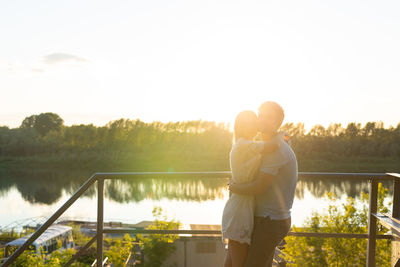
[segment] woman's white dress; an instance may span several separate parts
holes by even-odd
[[[254,196],[250,195],[240,195],[233,193],[227,202],[224,209],[222,219],[222,239],[229,239],[250,244],[254,220]],[[230,155],[230,162],[232,174],[232,179],[234,183],[248,183],[253,180],[257,171],[258,171],[262,156],[261,153],[264,148],[264,142],[259,142],[247,140],[240,138],[233,146]]]

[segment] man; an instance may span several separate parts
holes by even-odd
[[[276,247],[288,233],[291,223],[291,215],[290,211],[292,206],[297,182],[297,161],[294,152],[287,143],[282,140],[282,136],[277,133],[283,121],[284,117],[284,112],[281,106],[274,102],[265,102],[260,106],[258,115],[259,127],[263,140],[266,141],[276,138],[277,142],[281,144],[276,152],[263,155],[258,177],[253,182],[246,184],[231,184],[229,188],[233,192],[238,194],[255,195],[256,202],[254,224],[252,238],[245,264],[246,267],[259,267],[272,266],[272,263]]]

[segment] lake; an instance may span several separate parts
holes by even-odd
[[[104,217],[105,221],[116,221],[128,223],[137,223],[144,220],[153,220],[152,211],[155,206],[161,207],[168,218],[178,220],[184,224],[220,224],[222,211],[229,194],[227,188],[228,178],[205,178],[201,179],[175,178],[140,178],[133,180],[105,180],[105,188]],[[90,177],[90,173],[78,172],[65,173],[61,172],[43,172],[39,171],[29,172],[22,171],[18,172],[0,173],[0,226],[4,227],[23,222],[27,219],[34,218],[39,222],[49,217]],[[341,205],[349,195],[357,199],[357,205],[362,205],[359,197],[361,192],[368,192],[368,181],[357,181],[325,179],[299,180],[296,190],[296,195],[292,211],[292,223],[300,227],[313,211],[323,212],[331,204]],[[66,211],[62,218],[67,218],[92,221],[96,220],[97,205],[96,186],[92,187]],[[328,192],[333,192],[337,197],[337,201],[333,203],[323,196]],[[391,183],[384,184],[389,187],[390,191],[387,201],[391,200]]]

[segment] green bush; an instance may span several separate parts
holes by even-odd
[[[138,236],[140,240],[141,247],[143,250],[145,257],[144,267],[160,267],[163,263],[176,249],[174,242],[178,237],[178,235],[168,234],[154,234],[146,236]],[[174,220],[168,221],[167,217],[162,215],[162,209],[159,207],[155,207],[153,210],[153,216],[155,217],[155,221],[146,229],[163,230],[170,230],[179,229],[180,223]],[[162,218],[164,220],[159,220]]]
[[[73,249],[66,249],[62,251],[55,251],[47,256],[43,249],[39,255],[34,252],[30,251],[26,251],[19,256],[11,266],[20,267],[33,267],[31,266],[40,267],[44,266],[49,267],[57,267],[62,266],[69,261],[69,260],[76,251]],[[71,265],[76,267],[87,266],[91,265],[85,265],[78,262]]]
[[[134,239],[132,238],[127,234],[126,233],[124,237],[121,241],[121,239],[111,240],[107,240],[107,242],[113,242],[113,243],[105,253],[105,256],[108,257],[108,262],[112,263],[115,267],[122,267],[126,266],[125,263],[128,259],[128,258],[133,251],[133,243]]]
[[[290,236],[286,238],[287,245],[284,252],[289,266],[341,266],[345,267],[350,266],[366,266],[367,239],[345,238],[328,238],[306,237],[298,237]],[[330,205],[326,213],[322,213],[314,212],[302,228],[293,227],[293,232],[300,231],[326,233],[352,233],[363,234],[367,233],[368,228],[367,224],[368,220],[368,194],[361,193],[361,209],[356,207],[356,203],[354,198],[348,197],[346,203],[340,207],[335,204],[336,198],[331,192],[326,197],[334,203]],[[390,266],[391,257],[390,240],[377,240],[376,255],[376,266]],[[384,200],[388,193],[388,189],[379,184],[378,191],[378,212],[387,214],[388,210],[384,204]],[[389,231],[378,224],[377,230],[377,234],[384,234]]]

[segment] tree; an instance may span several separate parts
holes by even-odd
[[[125,264],[133,251],[133,243],[134,239],[129,236],[129,234],[125,234],[123,239],[122,240],[119,238],[114,241],[115,240],[107,240],[107,242],[115,242],[110,247],[105,253],[105,256],[109,257],[109,262],[115,267],[123,267],[127,265]]]
[[[138,234],[138,236],[141,241],[141,246],[144,252],[146,258],[144,266],[147,267],[160,267],[162,264],[176,249],[174,242],[178,237],[178,235],[168,234],[154,234],[144,237]],[[169,221],[165,215],[162,221],[162,209],[159,207],[155,207],[153,210],[153,216],[156,218],[152,225],[151,225],[146,229],[159,230],[174,230],[179,228],[180,224],[179,222],[173,220]]]
[[[376,123],[374,122],[367,122],[364,127],[363,130],[363,134],[366,136],[370,136],[375,134],[376,130]]]
[[[327,134],[331,136],[338,136],[342,134],[343,134],[344,130],[341,124],[339,123],[332,123],[334,124],[330,124],[327,129]]]
[[[23,120],[21,125],[20,128],[34,128],[36,120],[36,119],[38,115],[32,115],[28,117],[27,117]]]
[[[366,251],[367,243],[366,239],[346,238],[328,238],[306,237],[298,237],[290,236],[285,239],[287,243],[285,250],[285,257],[289,261],[288,266],[352,266],[365,266],[366,260]],[[314,212],[311,218],[306,222],[305,228],[298,228],[294,226],[292,230],[296,231],[332,233],[354,233],[363,234],[367,233],[368,215],[368,194],[361,193],[362,208],[358,210],[354,198],[348,197],[346,203],[342,204],[341,206],[337,205],[337,200],[333,193],[329,193],[327,197],[331,200],[332,204],[329,207],[326,213],[322,213]],[[377,255],[376,260],[377,266],[390,266],[391,255],[390,246],[387,240],[377,240],[377,244],[376,251]],[[388,189],[383,187],[380,182],[378,189],[378,211],[387,214],[388,210],[385,204],[385,198],[388,194]],[[384,234],[389,231],[378,223],[377,234]]]
[[[290,136],[292,137],[295,136],[302,136],[305,134],[305,130],[304,125],[303,123],[297,123],[295,126],[294,123],[286,123],[279,129],[282,131],[286,133]]]
[[[309,134],[313,136],[317,136],[322,137],[326,135],[326,131],[324,127],[321,125],[318,124],[316,125],[311,129]]]
[[[22,123],[20,127],[21,128],[34,128],[41,136],[45,136],[48,132],[53,131],[58,131],[62,128],[63,124],[63,120],[59,115],[54,113],[49,112],[47,113],[42,113],[38,115],[33,115],[25,118]]]
[[[350,137],[355,137],[360,133],[360,129],[361,125],[359,123],[357,124],[352,122],[348,124],[346,130],[345,129],[345,134]]]

